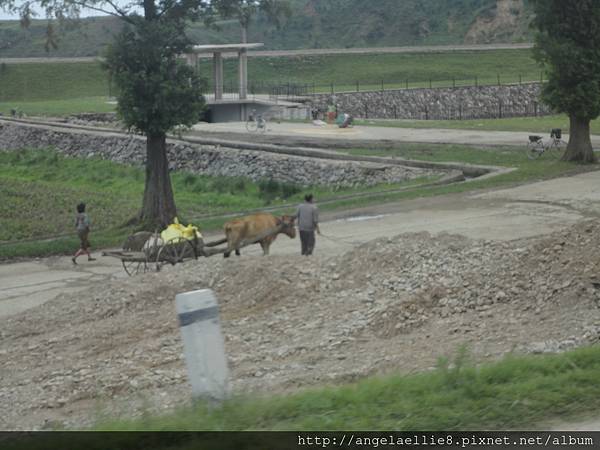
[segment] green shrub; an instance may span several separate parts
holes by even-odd
[[[302,190],[300,186],[290,183],[282,183],[272,179],[260,180],[258,184],[259,192],[259,197],[265,201],[270,202],[276,199],[288,199]]]
[[[285,183],[280,186],[282,187],[281,188],[282,198],[286,199],[293,196],[298,193],[303,189],[299,186],[294,184],[289,184]]]
[[[215,192],[223,194],[224,193],[229,193],[231,190],[231,184],[230,180],[225,177],[218,177],[213,180],[211,184],[211,190],[215,191]]]

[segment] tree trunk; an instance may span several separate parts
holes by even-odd
[[[590,119],[584,119],[571,115],[570,118],[570,127],[569,140],[566,152],[561,159],[564,161],[570,161],[586,163],[593,163],[597,161],[592,147],[590,135]]]
[[[146,178],[144,196],[142,208],[140,215],[141,222],[150,225],[163,227],[171,223],[173,219],[177,214],[169,172],[166,147],[166,134],[147,135]]]

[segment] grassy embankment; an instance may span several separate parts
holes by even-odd
[[[290,395],[259,398],[248,396],[233,399],[216,408],[181,409],[177,412],[156,417],[149,415],[140,420],[118,419],[98,424],[96,429],[109,430],[393,430],[427,430],[534,429],[548,419],[559,417],[563,420],[574,414],[596,414],[600,405],[600,386],[597,382],[600,371],[600,347],[595,346],[552,356],[523,356],[509,355],[499,362],[476,367],[470,363],[467,353],[459,351],[449,365],[447,359],[440,359],[437,369],[431,372],[404,376],[371,377],[357,383],[333,387],[307,389]]]
[[[68,253],[78,244],[72,234],[73,207],[82,200],[87,202],[94,225],[92,240],[95,248],[119,245],[132,228],[122,228],[140,206],[143,189],[144,173],[142,169],[94,159],[65,158],[53,152],[21,151],[0,154],[0,176],[4,182],[0,185],[0,241],[17,240],[33,240],[29,242],[0,243],[0,257],[33,256]],[[350,150],[355,154],[394,155],[407,158],[431,161],[463,161],[468,163],[516,167],[516,171],[492,178],[445,186],[418,187],[432,179],[421,179],[403,184],[336,190],[332,188],[311,187],[323,210],[358,207],[369,204],[501,186],[547,178],[583,169],[576,165],[560,162],[544,156],[539,160],[531,161],[525,157],[522,150],[508,149],[482,150],[459,146],[411,145],[394,150]],[[241,178],[209,177],[177,172],[172,175],[177,205],[183,222],[192,221],[206,231],[220,227],[225,219],[219,215],[299,202],[306,190],[295,186],[264,182],[256,183]],[[373,196],[341,200],[335,200],[338,196],[368,192]],[[282,208],[281,212],[290,212],[289,208]],[[39,239],[53,236],[59,238]]]
[[[456,85],[474,84],[476,76],[478,84],[497,84],[499,74],[501,83],[514,83],[520,81],[536,81],[540,79],[540,69],[533,60],[529,50],[498,50],[500,51],[399,54],[306,56],[259,58],[249,58],[250,88],[255,84],[306,84],[318,91],[330,92],[332,82],[336,91],[354,91],[357,87],[362,90],[372,89],[380,90],[382,81],[385,89],[407,87],[418,87],[433,86],[452,86],[454,78]],[[28,64],[12,64],[0,64],[0,113],[8,114],[11,108],[17,108],[29,115],[66,115],[79,112],[102,112],[114,109],[114,105],[107,103],[110,89],[107,76],[98,63]],[[225,64],[225,86],[235,86],[237,82],[237,59],[226,59]],[[202,60],[199,69],[210,80],[212,71],[211,60]]]

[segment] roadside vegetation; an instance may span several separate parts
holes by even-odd
[[[497,363],[476,366],[463,348],[449,359],[440,359],[435,370],[426,373],[368,378],[353,384],[308,389],[289,395],[277,395],[261,398],[249,396],[234,398],[215,408],[182,409],[172,414],[157,416],[148,415],[138,420],[125,419],[101,420],[95,429],[102,430],[351,430],[424,430],[428,431],[534,429],[543,425],[546,420],[559,417],[563,420],[573,415],[594,414],[600,406],[600,386],[596,381],[600,372],[600,346],[594,346],[560,354],[544,356],[519,356],[510,354]]]
[[[97,159],[68,158],[54,151],[23,150],[0,153],[0,176],[4,182],[0,185],[0,258],[40,256],[69,253],[77,246],[77,239],[73,232],[73,209],[79,201],[86,201],[93,223],[92,243],[95,249],[118,246],[134,229],[125,225],[139,208],[144,185],[144,169]],[[561,162],[544,155],[539,160],[531,161],[525,155],[523,149],[478,149],[462,146],[407,144],[396,149],[384,150],[361,149],[345,150],[349,153],[400,157],[410,159],[445,162],[450,161],[517,168],[513,172],[485,179],[434,187],[423,187],[439,178],[423,178],[400,184],[338,189],[314,186],[308,188],[267,180],[256,183],[244,178],[211,177],[179,172],[172,173],[175,195],[181,220],[199,225],[203,231],[219,229],[228,215],[256,209],[274,208],[279,212],[290,212],[306,191],[313,191],[323,210],[333,210],[419,197],[510,185],[549,178],[587,169],[574,164]],[[364,197],[340,198],[365,193],[370,194]]]

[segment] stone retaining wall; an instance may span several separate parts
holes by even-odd
[[[168,141],[168,150],[171,169],[188,171],[193,173],[216,176],[246,177],[255,181],[269,179],[306,186],[317,185],[326,185],[340,187],[398,182],[445,173],[440,170],[352,161],[338,161],[277,154],[261,151],[233,149],[220,146],[193,144],[181,141]],[[73,130],[6,122],[0,122],[0,149],[5,151],[24,148],[55,148],[65,154],[76,157],[97,157],[131,165],[142,165],[145,161],[145,139],[141,136]]]
[[[491,118],[532,116],[550,114],[550,109],[539,100],[540,86],[539,82],[513,85],[444,88],[422,89],[406,89],[328,94],[318,94],[311,97],[313,106],[325,112],[330,102],[336,103],[338,111],[362,118],[435,120]]]

